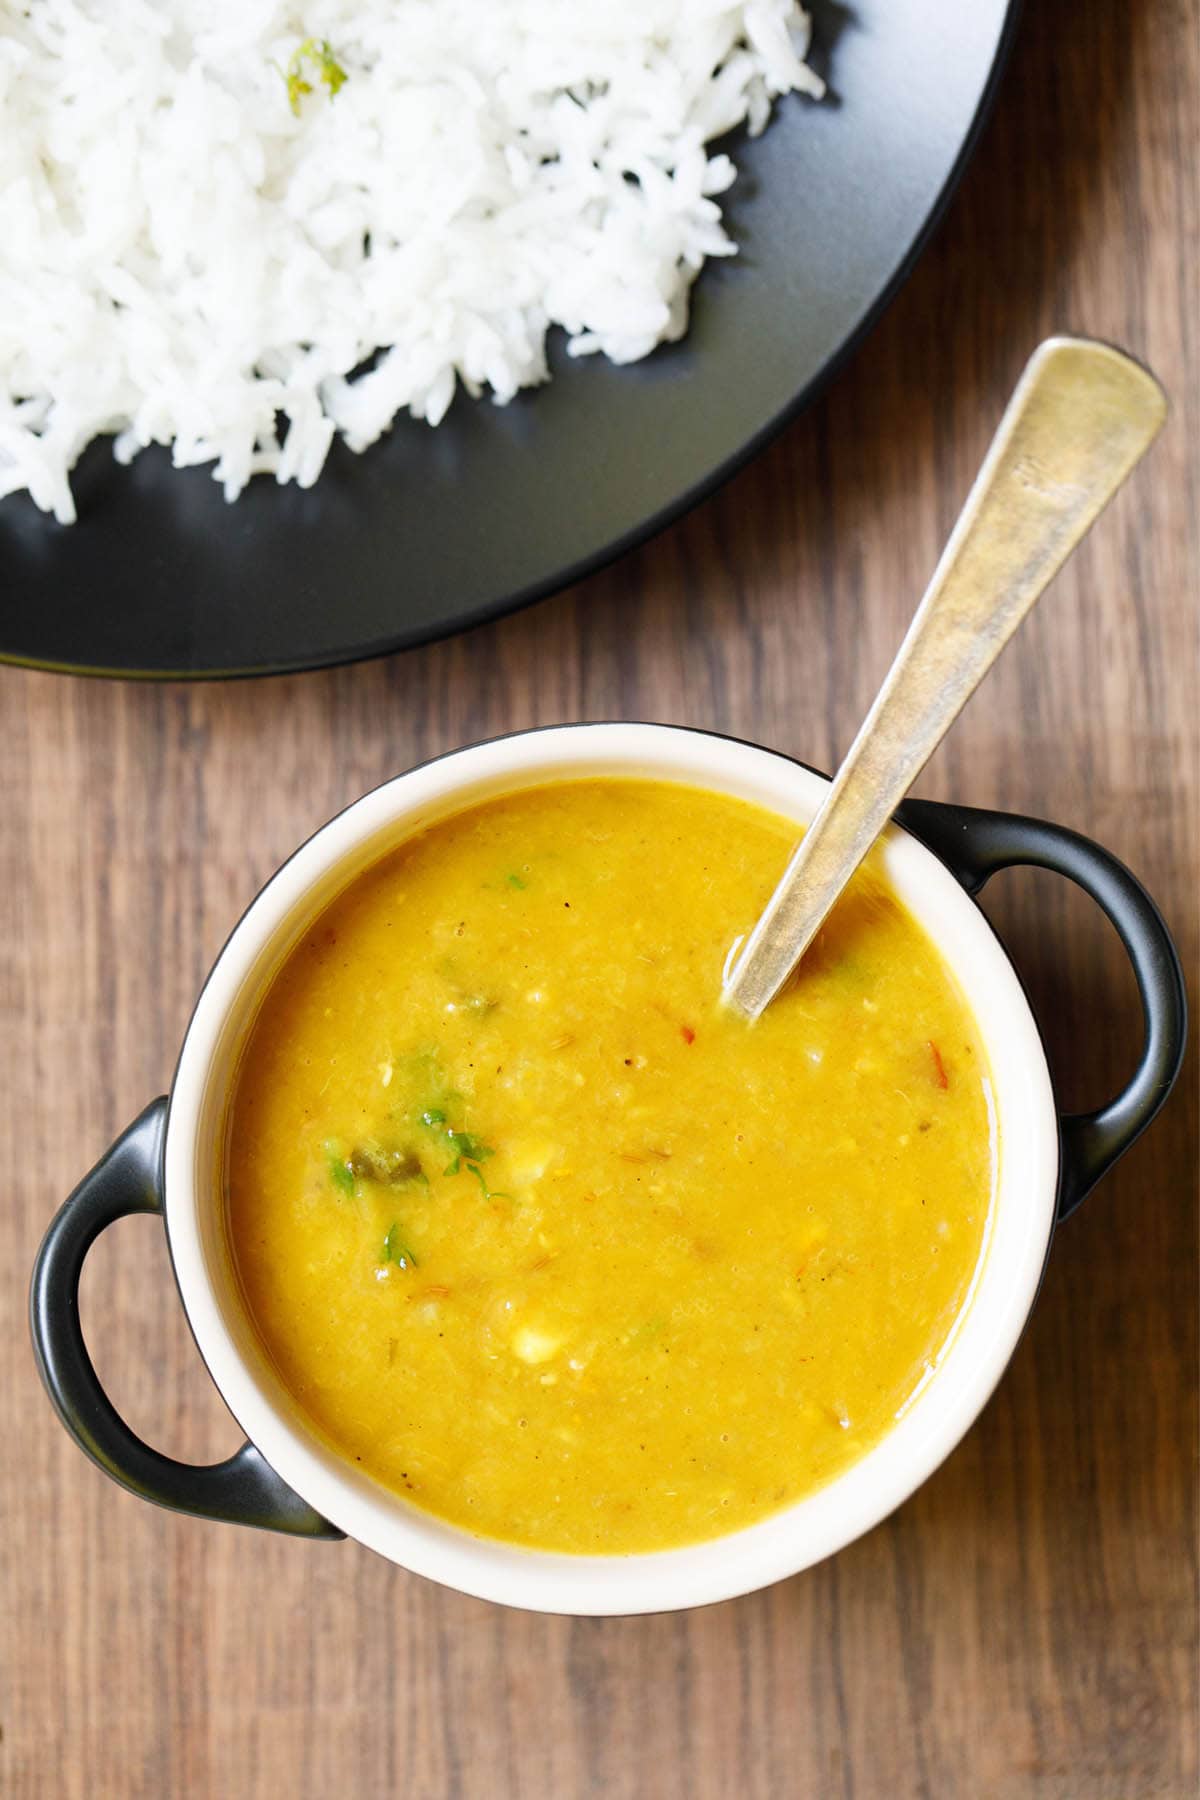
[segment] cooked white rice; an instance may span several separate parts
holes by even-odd
[[[727,154],[707,155],[705,145],[741,122],[761,131],[776,95],[822,88],[805,63],[809,20],[793,0],[308,0],[0,0],[0,495],[23,489],[63,523],[75,519],[69,472],[92,438],[110,432],[123,462],[152,441],[170,445],[176,466],[211,463],[230,500],[260,471],[307,486],[318,478],[335,431],[361,452],[404,410],[437,425],[460,384],[502,402],[546,377],[546,331],[561,326],[572,352],[631,362],[686,331],[689,287],[707,257],[733,254],[716,199],[736,176]],[[332,94],[311,58],[298,65],[312,87],[293,112],[284,75],[305,39],[326,40],[347,80]]]

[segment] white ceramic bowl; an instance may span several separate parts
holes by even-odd
[[[469,1535],[422,1512],[359,1473],[308,1429],[265,1358],[239,1297],[225,1237],[221,1163],[228,1095],[239,1050],[265,987],[316,914],[361,870],[417,828],[493,794],[571,777],[638,776],[688,783],[751,801],[803,824],[823,799],[826,780],[776,753],[706,733],[642,724],[599,724],[535,731],[464,749],[401,775],[350,806],[302,846],[265,887],[233,931],[200,996],[184,1042],[166,1116],[151,1109],[67,1203],[43,1250],[33,1294],[34,1335],[44,1378],[66,1423],[97,1462],[135,1491],[169,1505],[323,1536],[322,1519],[400,1565],[474,1595],[526,1608],[578,1614],[634,1613],[691,1606],[737,1595],[802,1570],[872,1528],[924,1481],[961,1439],[991,1394],[1013,1351],[1036,1296],[1060,1201],[1060,1126],[1041,1039],[1013,967],[958,875],[906,830],[890,828],[883,850],[887,873],[904,902],[939,946],[977,1020],[990,1062],[996,1181],[986,1243],[972,1292],[938,1364],[883,1441],[820,1491],[756,1525],[692,1547],[648,1554],[589,1556],[539,1552]],[[107,1405],[79,1343],[64,1336],[70,1281],[95,1233],[120,1212],[162,1204],[178,1286],[197,1344],[219,1390],[256,1449],[210,1471],[186,1470],[140,1445]],[[962,820],[1004,818],[927,807],[927,823],[943,813],[951,844]],[[1033,859],[1007,846],[991,865]],[[74,1205],[73,1247],[61,1238]]]

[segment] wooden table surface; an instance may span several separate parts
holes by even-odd
[[[1020,366],[1041,335],[1067,327],[1109,337],[1146,356],[1174,395],[1172,425],[975,702],[920,784],[926,794],[1043,813],[1103,840],[1143,875],[1177,932],[1195,993],[1197,939],[1197,402],[1196,17],[1192,4],[1031,3],[982,149],[916,275],[851,366],[775,446],[699,511],[618,566],[520,616],[421,652],[337,673],[225,686],[127,686],[0,671],[0,1110],[0,1380],[5,1438],[0,1478],[0,1793],[16,1800],[273,1800],[331,1796],[630,1797],[1184,1796],[1196,1792],[1196,1063],[1163,1117],[1059,1237],[1031,1327],[985,1415],[941,1471],[893,1518],[828,1564],[751,1598],[687,1615],[589,1622],[526,1616],[443,1592],[352,1545],[318,1546],[173,1517],[127,1497],[86,1462],[55,1423],[35,1376],[24,1320],[29,1264],[51,1210],[123,1125],[166,1084],[195,993],[231,924],[275,864],[334,809],[420,757],[508,728],[576,718],[652,717],[749,735],[828,767],[845,747],[902,632]],[[84,1317],[101,1371],[134,1426],[178,1456],[215,1458],[238,1441],[181,1321],[158,1222],[138,1219],[106,1234],[85,1272]],[[1028,980],[1067,1105],[1099,1102],[1129,1071],[1140,1032],[1135,990],[1112,931],[1061,880],[1010,874],[987,903]]]

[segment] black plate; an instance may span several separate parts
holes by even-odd
[[[406,419],[361,458],[336,445],[319,485],[306,493],[259,479],[229,508],[206,470],[175,471],[157,447],[121,470],[105,441],[90,446],[73,478],[81,522],[61,528],[20,495],[0,503],[0,659],[85,671],[155,676],[279,671],[331,664],[411,645],[509,610],[571,581],[659,528],[727,477],[804,403],[871,324],[904,275],[961,171],[994,86],[1012,24],[1013,0],[862,0],[853,9],[817,2],[814,59],[832,84],[825,103],[788,98],[763,138],[733,147],[741,174],[725,209],[741,255],[707,267],[696,290],[688,339],[624,370],[591,358],[575,364],[552,345],[553,382],[503,408],[459,398],[439,430]]]

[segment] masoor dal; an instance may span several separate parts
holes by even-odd
[[[615,779],[557,783],[488,802],[428,828],[355,881],[297,945],[270,988],[248,1039],[232,1099],[227,1160],[228,1232],[248,1311],[283,1382],[317,1433],[386,1488],[474,1533],[567,1552],[629,1552],[676,1546],[743,1527],[813,1491],[878,1442],[935,1366],[967,1296],[984,1244],[994,1174],[985,1059],[975,1026],[940,955],[874,870],[860,875],[805,961],[798,982],[752,1027],[718,1007],[723,963],[775,884],[796,832],[786,821],[722,796],[675,785]]]

